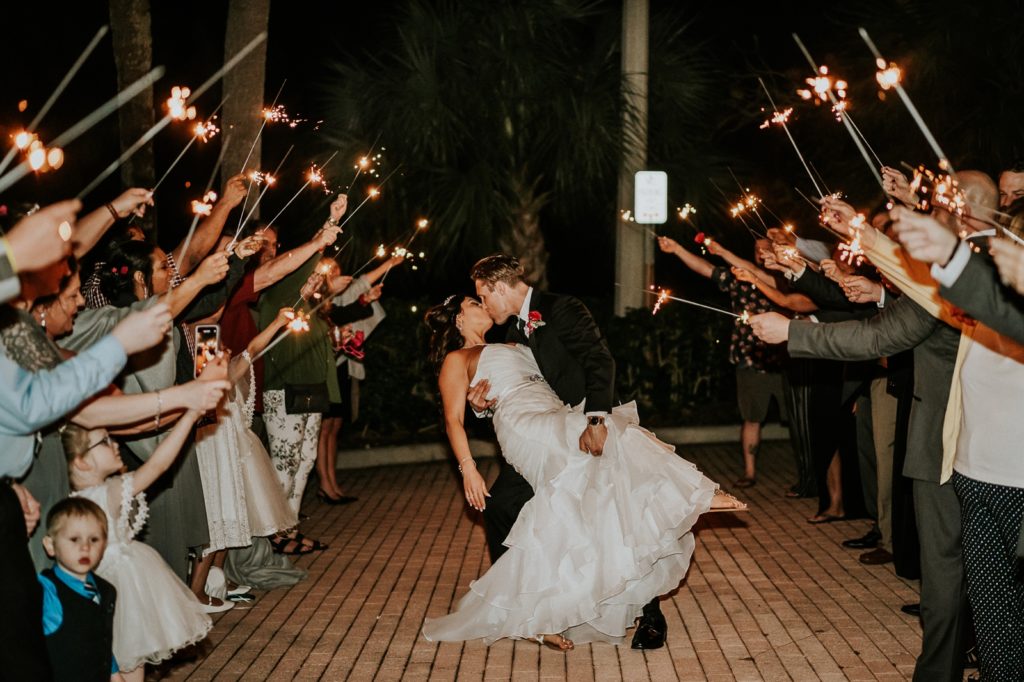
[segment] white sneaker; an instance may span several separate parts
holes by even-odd
[[[239,585],[234,588],[227,590],[227,596],[234,596],[247,594],[252,591],[252,587],[247,585]]]

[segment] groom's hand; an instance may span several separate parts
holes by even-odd
[[[488,380],[484,379],[471,387],[467,393],[467,399],[476,414],[482,414],[492,409],[496,405],[497,399],[488,400],[486,396],[490,391],[491,387]]]
[[[581,450],[595,456],[599,456],[603,453],[603,449],[607,436],[607,427],[603,424],[593,426],[588,425],[581,435],[579,441],[579,446]]]

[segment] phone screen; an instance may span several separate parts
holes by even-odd
[[[195,377],[199,376],[209,361],[215,357],[219,350],[219,325],[197,325],[195,329]]]

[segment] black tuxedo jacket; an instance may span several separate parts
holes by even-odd
[[[611,410],[614,390],[614,362],[606,342],[589,311],[581,301],[573,297],[533,290],[529,310],[539,312],[544,324],[533,331],[528,338],[517,328],[515,318],[510,319],[507,341],[529,345],[545,379],[562,401],[575,406],[585,399],[587,412]]]

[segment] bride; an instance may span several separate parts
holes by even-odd
[[[469,386],[487,378],[495,403],[493,423],[504,457],[531,485],[536,493],[523,509],[505,542],[508,549],[459,601],[455,611],[438,619],[426,619],[422,634],[430,641],[461,641],[483,638],[488,645],[501,638],[533,639],[557,650],[573,649],[574,642],[605,641],[619,645],[646,603],[676,588],[687,572],[695,541],[690,530],[700,515],[709,511],[739,511],[747,506],[718,490],[718,486],[639,425],[634,403],[615,408],[606,421],[608,438],[601,456],[592,456],[579,450],[579,435],[587,424],[583,410],[565,405],[545,382],[529,347],[517,344],[486,344],[483,337],[494,322],[479,301],[470,297],[454,296],[427,311],[425,321],[432,332],[429,355],[439,370],[439,382],[448,437],[462,473],[467,502],[478,511],[486,510],[487,487],[473,460],[463,422]]]

